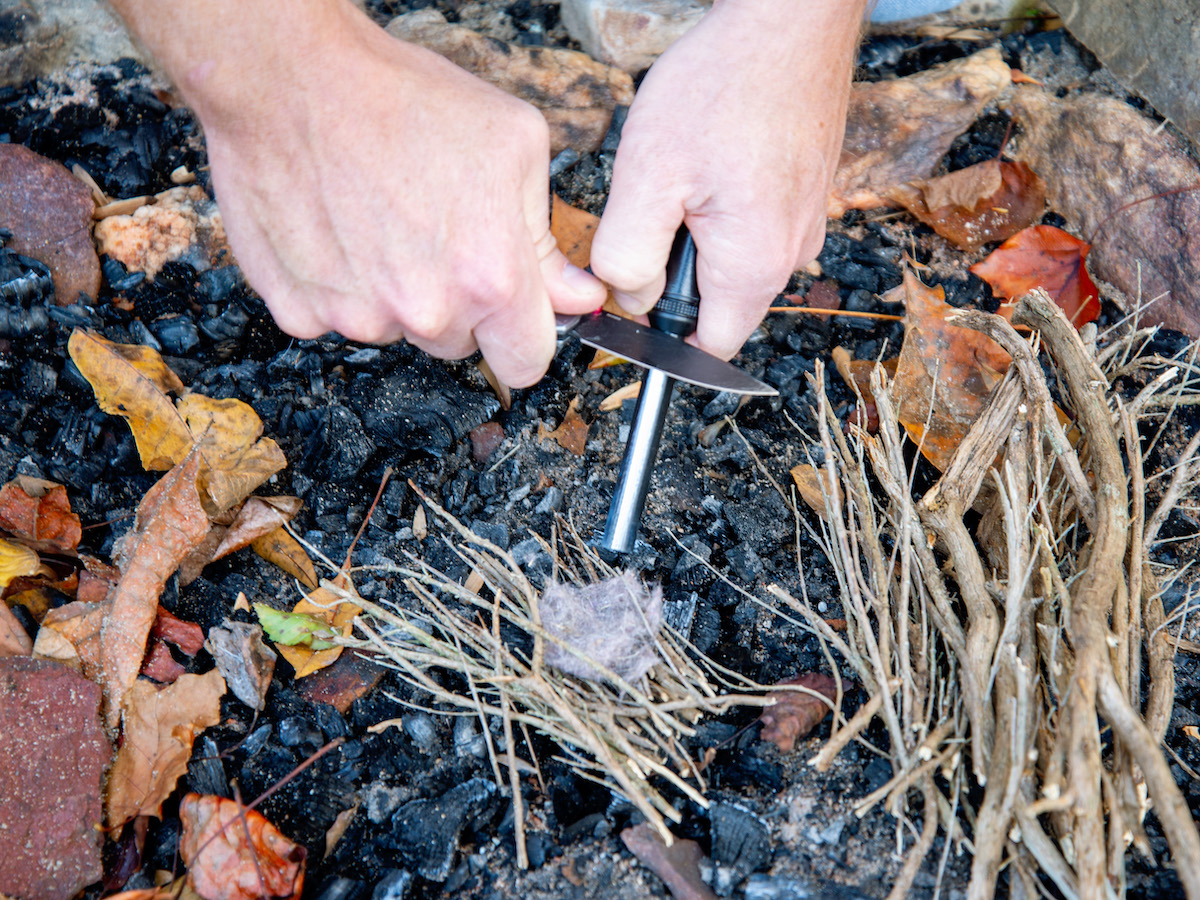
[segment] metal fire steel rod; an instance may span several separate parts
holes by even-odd
[[[647,370],[637,402],[632,426],[610,507],[601,545],[610,551],[628,553],[634,546],[675,381],[660,370],[651,368]],[[700,299],[696,279],[696,247],[686,227],[681,227],[675,237],[666,270],[666,285],[662,296],[648,317],[652,326],[682,340],[695,330]]]

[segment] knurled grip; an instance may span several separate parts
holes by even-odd
[[[662,296],[648,316],[651,326],[682,339],[691,334],[696,328],[700,300],[696,272],[696,246],[686,226],[681,226],[674,239],[666,269],[666,282]]]

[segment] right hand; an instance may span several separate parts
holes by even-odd
[[[395,40],[347,4],[335,29],[324,29],[312,53],[274,51],[276,58],[240,96],[244,103],[206,102],[204,66],[192,68],[181,83],[204,123],[214,186],[232,249],[250,285],[261,294],[282,330],[306,339],[333,330],[352,340],[383,344],[403,338],[438,358],[461,358],[480,348],[499,380],[516,387],[531,385],[543,375],[555,350],[554,313],[587,313],[602,304],[606,290],[598,280],[566,262],[549,230],[548,129],[540,113],[427,50]]]

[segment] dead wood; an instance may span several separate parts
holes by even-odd
[[[845,641],[825,633],[806,604],[775,588],[772,593],[799,613],[859,673],[889,737],[894,778],[859,804],[859,815],[880,801],[903,822],[917,797],[924,823],[912,854],[925,856],[931,817],[949,837],[969,824],[974,855],[969,898],[991,899],[1002,870],[1031,889],[1040,870],[1067,897],[1111,897],[1122,891],[1128,845],[1150,853],[1142,819],[1154,808],[1188,898],[1200,899],[1200,836],[1160,748],[1173,698],[1172,646],[1155,635],[1164,618],[1150,552],[1168,510],[1194,491],[1199,438],[1186,448],[1159,510],[1145,510],[1140,424],[1164,414],[1154,396],[1178,375],[1160,375],[1128,406],[1112,388],[1113,368],[1137,369],[1136,333],[1123,338],[1131,347],[1097,354],[1042,291],[1022,298],[1013,319],[1034,329],[1033,345],[999,317],[973,311],[956,314],[954,324],[982,331],[1013,354],[1014,363],[933,489],[915,498],[891,390],[878,367],[871,380],[881,425],[875,437],[855,429],[845,438],[823,393],[823,371],[816,371],[825,517],[808,526],[837,571],[848,619]],[[1036,353],[1039,343],[1048,352],[1077,419],[1072,427],[1061,424]],[[892,895],[904,897],[918,868],[909,858]],[[850,737],[843,737],[813,761],[825,767]],[[971,779],[983,789],[976,807],[961,790]],[[1178,388],[1180,404],[1197,392],[1190,376]],[[963,518],[971,508],[981,513],[980,526],[969,529]],[[1148,661],[1149,683],[1141,681],[1143,655]]]

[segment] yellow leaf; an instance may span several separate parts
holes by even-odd
[[[237,399],[215,399],[189,392],[178,401],[177,411],[194,437],[203,460],[198,483],[209,514],[223,511],[249,496],[257,487],[286,466],[286,459],[278,446],[272,439],[262,437],[262,421],[252,407]]]
[[[822,474],[810,464],[800,464],[789,470],[801,498],[808,507],[814,511],[823,519],[827,517],[824,495],[822,489]]]
[[[311,593],[294,607],[292,612],[322,617],[330,623],[331,630],[348,637],[352,630],[352,622],[362,609],[349,601],[342,601],[342,595],[322,586]],[[327,649],[314,651],[308,646],[276,644],[276,649],[295,668],[295,678],[304,677],[330,665],[337,660],[343,649],[340,645]],[[348,578],[344,575],[339,578],[346,587],[350,587]]]
[[[276,566],[311,589],[317,587],[318,579],[314,566],[304,548],[281,526],[274,530],[252,541],[250,546],[259,556]]]
[[[20,577],[36,575],[39,571],[41,564],[37,553],[27,547],[4,539],[0,539],[0,590],[6,589],[13,579]]]
[[[167,393],[183,391],[183,385],[155,351],[148,347],[113,343],[89,331],[75,329],[67,345],[71,358],[93,388],[98,403],[105,412],[125,418],[130,425],[143,466],[148,470],[159,471],[169,469],[188,454],[193,442],[191,433]]]

